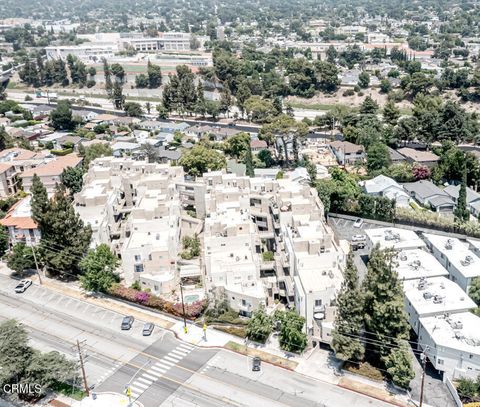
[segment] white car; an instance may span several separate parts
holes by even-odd
[[[25,292],[26,289],[32,285],[32,281],[28,279],[23,279],[25,280],[21,280],[19,284],[15,287],[15,292],[17,293],[21,293]]]
[[[354,222],[353,227],[356,228],[361,228],[364,222],[363,219],[359,218]]]
[[[351,239],[352,242],[362,242],[366,241],[366,236],[361,234],[357,234],[359,235],[353,235]]]

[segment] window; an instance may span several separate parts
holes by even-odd
[[[141,260],[141,255],[135,255],[134,258],[136,262],[142,261]]]
[[[322,300],[320,299],[316,299],[315,302],[315,307],[318,307],[322,305]]]
[[[247,306],[247,304],[246,300],[242,299],[242,306]]]
[[[137,265],[134,266],[134,271],[138,273],[139,272],[143,272],[144,270],[143,265],[141,264]]]
[[[443,365],[444,364],[444,360],[439,358],[438,357],[437,361],[439,365]]]
[[[149,254],[148,259],[150,262],[152,260],[152,256],[153,255]]]
[[[156,285],[154,285],[154,290],[157,291],[158,291],[158,286]]]

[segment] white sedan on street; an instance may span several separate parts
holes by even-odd
[[[25,280],[21,280],[19,284],[15,287],[15,292],[18,293],[22,293],[26,291],[26,289],[32,285],[32,281],[28,279],[23,279]]]

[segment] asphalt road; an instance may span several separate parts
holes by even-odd
[[[299,406],[387,406],[387,404],[319,380],[263,363],[261,372],[251,372],[251,359],[225,350],[198,348],[175,339],[171,333],[157,328],[151,337],[141,337],[142,321],[136,321],[131,331],[120,331],[121,314],[54,292],[42,286],[33,285],[24,294],[15,294],[13,288],[18,282],[0,274],[0,321],[14,317],[26,326],[31,336],[33,345],[43,350],[57,350],[73,358],[77,357],[73,346],[77,339],[85,342],[87,382],[97,391],[123,392],[126,385],[130,385],[132,395],[147,407],[168,406]]]

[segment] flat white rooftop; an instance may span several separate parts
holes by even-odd
[[[379,245],[380,249],[393,248],[399,250],[421,248],[426,246],[425,242],[413,231],[399,228],[377,228],[375,229],[371,229],[365,230],[365,233],[372,244],[372,247]]]
[[[420,322],[424,329],[426,330],[438,347],[445,347],[458,350],[470,354],[480,355],[480,317],[468,312],[454,314],[448,318],[441,316],[435,316],[420,318]]]
[[[423,277],[429,277],[448,276],[449,274],[447,270],[441,265],[433,255],[422,249],[413,249],[409,250],[402,250],[396,258],[398,265],[396,269],[399,280],[404,280],[419,279]]]
[[[446,257],[451,264],[466,278],[472,278],[480,275],[480,259],[468,248],[468,244],[462,242],[458,239],[440,235],[432,234],[424,234],[425,238],[429,241],[432,246]]]
[[[475,302],[454,282],[444,277],[436,277],[426,279],[405,281],[403,289],[405,297],[420,316],[427,315],[439,314],[447,312],[462,311],[466,311],[477,306]]]
[[[333,268],[329,270],[301,269],[297,271],[298,275],[294,277],[296,284],[301,283],[301,285],[306,292],[320,292],[330,288],[333,288],[339,290],[343,281],[343,276],[338,268]]]

